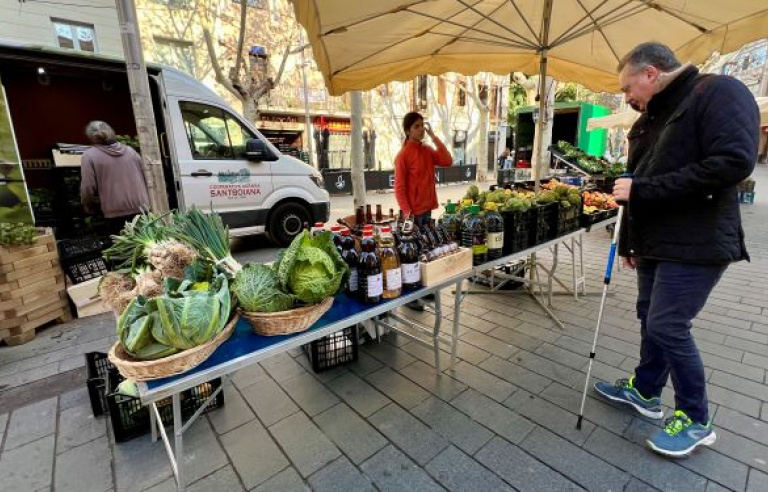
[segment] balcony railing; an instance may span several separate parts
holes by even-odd
[[[275,111],[304,111],[305,100],[303,86],[298,86],[286,84],[279,84],[262,99],[262,108]],[[347,96],[335,97],[330,97],[324,89],[313,89],[311,87],[308,91],[308,105],[311,113],[337,114],[350,112],[349,102]]]

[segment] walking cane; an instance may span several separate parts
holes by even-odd
[[[576,426],[579,431],[582,427],[582,423],[586,399],[592,368],[596,353],[596,347],[598,339],[600,327],[602,322],[608,290],[611,282],[613,266],[616,257],[617,247],[625,205],[620,205],[618,211],[617,218],[610,247],[609,256],[606,269],[602,294],[592,348],[589,357],[588,369],[584,386],[580,409]],[[621,178],[630,177],[632,175],[622,175]]]

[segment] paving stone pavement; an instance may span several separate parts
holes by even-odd
[[[768,197],[759,191],[768,187],[768,169],[757,169],[757,204],[741,208],[752,261],[731,265],[693,328],[706,365],[717,443],[685,460],[671,461],[647,452],[642,443],[661,423],[636,417],[589,394],[583,430],[574,429],[598,307],[601,279],[608,246],[608,232],[599,229],[586,235],[584,255],[591,295],[584,297],[555,296],[554,312],[566,325],[560,331],[531,299],[520,294],[468,296],[463,305],[459,362],[455,373],[447,369],[448,353],[442,353],[443,374],[435,374],[433,352],[393,333],[362,347],[358,363],[315,375],[299,349],[239,372],[225,387],[225,406],[202,417],[189,429],[185,449],[192,491],[399,490],[644,491],[648,490],[765,492],[768,486]],[[108,418],[92,416],[86,391],[80,389],[26,403],[0,416],[0,490],[52,490],[164,492],[176,489],[164,448],[147,436],[116,444]],[[27,384],[81,367],[84,352],[106,349],[114,340],[114,324],[108,315],[51,327],[29,345],[0,348],[0,391],[22,389]],[[594,377],[608,380],[626,375],[638,360],[639,326],[634,314],[636,281],[630,271],[617,271],[597,352]],[[403,314],[428,323],[434,315],[403,310]],[[560,274],[567,279],[571,261],[561,254]],[[665,406],[673,402],[671,386],[663,393]],[[443,307],[452,306],[452,294],[443,292]],[[445,326],[450,329],[453,313],[445,312]]]

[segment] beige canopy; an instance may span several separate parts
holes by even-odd
[[[758,106],[760,110],[761,120],[761,126],[768,126],[768,97],[758,97],[757,100]]]
[[[540,75],[539,93],[544,94],[546,75],[561,81],[579,82],[592,90],[618,92],[617,65],[621,57],[639,43],[651,40],[662,42],[673,48],[682,62],[704,63],[714,51],[725,53],[768,35],[768,7],[763,0],[389,0],[292,0],[297,19],[306,30],[318,65],[330,94],[337,95],[353,90],[368,90],[386,82],[411,80],[418,75],[454,72],[470,75],[483,71],[506,74],[516,71]],[[547,113],[546,97],[540,97],[536,132],[537,152],[533,174],[536,181],[546,162],[544,156],[543,127]]]
[[[425,0],[292,0],[298,20],[306,29],[318,64],[331,94],[338,95],[350,90],[367,90],[386,82],[412,79],[418,75],[457,72],[469,75],[482,71],[505,74],[514,71],[536,74],[540,71],[541,54],[546,56],[548,74],[558,80],[579,82],[594,90],[617,91],[616,70],[619,58],[640,42],[656,40],[674,47],[681,61],[704,62],[715,50],[723,53],[735,50],[744,44],[768,35],[768,7],[764,1],[751,0]]]
[[[617,113],[599,117],[590,118],[587,123],[587,130],[602,129],[610,129],[619,127],[628,128],[632,126],[641,114],[633,110],[629,110],[621,113]]]

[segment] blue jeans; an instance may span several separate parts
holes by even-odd
[[[637,259],[638,290],[637,315],[641,322],[641,360],[635,371],[635,387],[645,397],[659,397],[670,375],[675,389],[675,408],[683,411],[695,422],[705,424],[709,421],[704,367],[691,332],[692,321],[704,306],[709,295],[726,269],[726,265],[719,266],[699,265],[643,259]]]
[[[416,226],[421,228],[422,227],[427,224],[428,224],[431,219],[431,211],[430,211],[423,214],[417,215],[414,216],[414,221]]]

